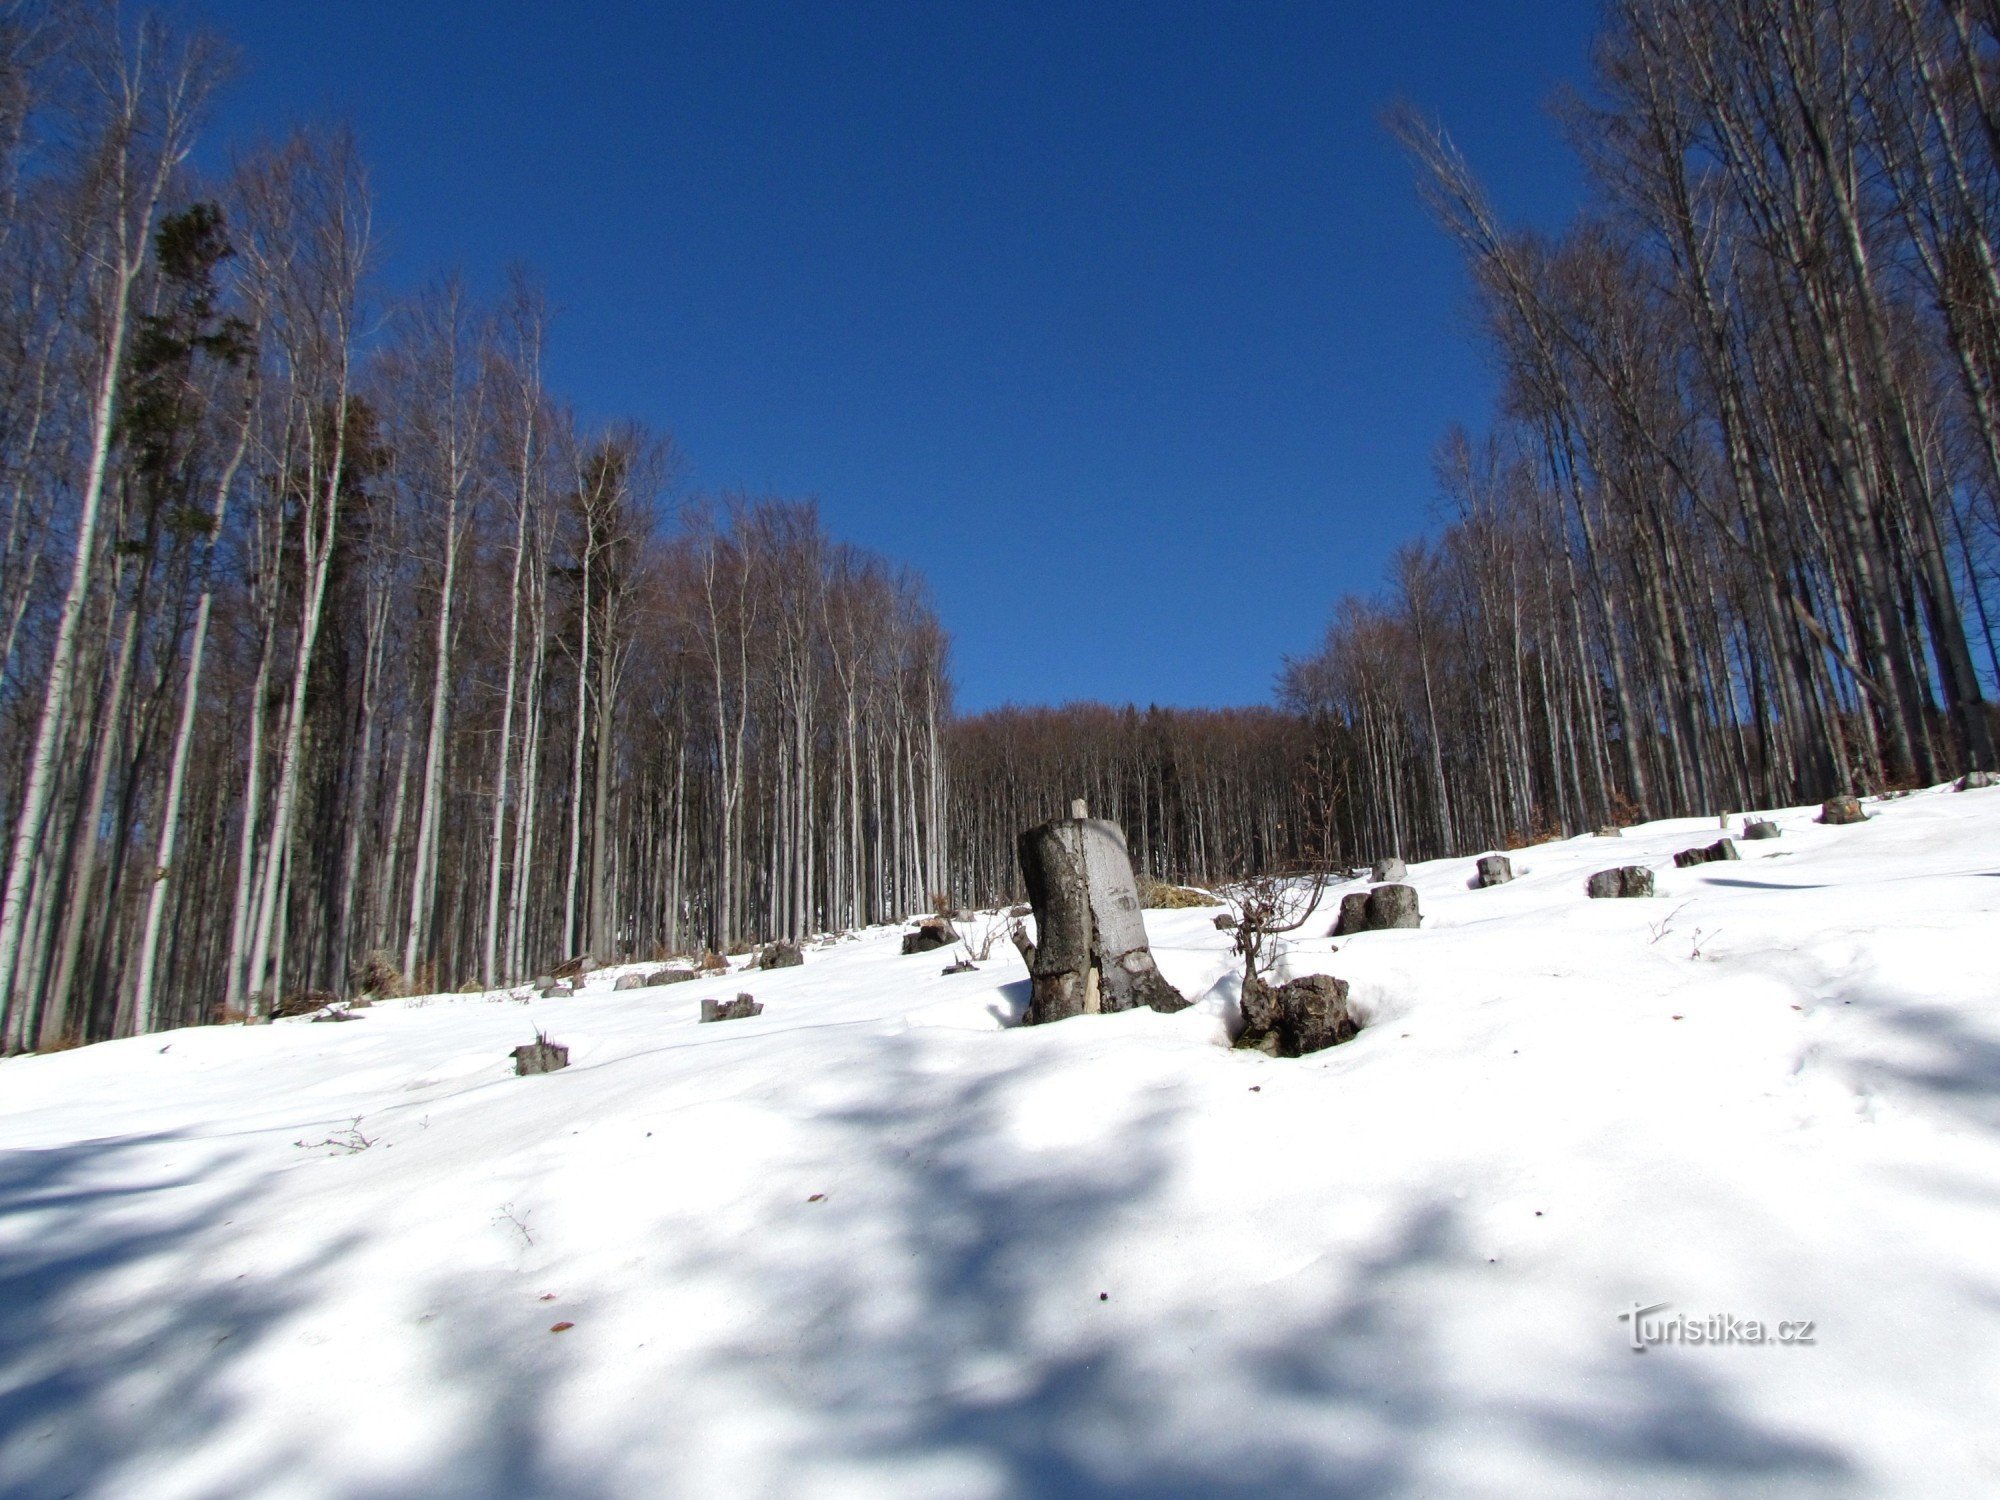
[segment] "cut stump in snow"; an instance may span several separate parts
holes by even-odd
[[[645,976],[645,986],[652,987],[692,981],[697,977],[695,971],[663,968],[652,972]]]
[[[1732,840],[1725,838],[1707,846],[1682,851],[1674,856],[1675,865],[1679,868],[1691,868],[1705,863],[1738,860],[1740,856]]]
[[[1417,892],[1413,887],[1402,884],[1380,885],[1368,894],[1366,906],[1367,930],[1414,929],[1420,927],[1421,919]]]
[[[539,1036],[536,1042],[515,1048],[512,1053],[517,1076],[529,1076],[552,1072],[568,1066],[569,1048],[565,1045],[553,1043]]]
[[[553,981],[542,990],[541,994],[543,998],[564,998],[573,995],[575,991],[575,985],[569,979],[558,979]]]
[[[1594,873],[1587,880],[1587,894],[1594,899],[1652,897],[1655,893],[1653,872],[1645,866],[1629,866]]]
[[[1823,804],[1819,823],[1831,825],[1843,825],[1856,824],[1867,820],[1859,799],[1850,795],[1828,798]]]
[[[1348,1008],[1349,986],[1343,981],[1328,975],[1314,975],[1292,980],[1276,988],[1254,978],[1243,992],[1241,1010],[1244,1026],[1235,1044],[1238,1048],[1261,1051],[1275,1057],[1299,1057],[1347,1041],[1359,1030]]]
[[[1491,854],[1478,858],[1477,863],[1477,888],[1489,888],[1510,882],[1515,878],[1510,861],[1505,855]]]
[[[700,1023],[706,1023],[750,1018],[761,1014],[763,1006],[747,993],[741,993],[732,1001],[723,1001],[713,998],[704,998],[701,1003]]]
[[[1954,790],[1961,792],[1978,789],[1986,789],[2000,784],[2000,779],[1992,772],[1984,770],[1972,770],[1961,776],[1955,784]]]
[[[796,943],[777,941],[764,948],[758,958],[757,967],[764,970],[771,970],[804,965],[803,950]]]
[[[1182,1010],[1190,1003],[1160,975],[1150,952],[1132,866],[1122,830],[1112,822],[1078,816],[1038,825],[1019,836],[1018,853],[1036,924],[1037,942],[1019,941],[1031,973],[1031,999],[1023,1024],[1041,1024],[1083,1014],[1120,1012],[1144,1006],[1164,1013]]]
[[[1781,837],[1781,830],[1775,822],[1768,820],[1746,820],[1742,833],[1744,841],[1760,841]]]
[[[1338,937],[1347,936],[1366,931],[1368,927],[1367,909],[1369,897],[1367,892],[1355,892],[1344,896],[1331,936]]]
[[[953,945],[959,941],[959,936],[949,921],[941,917],[925,918],[913,931],[904,934],[902,949],[903,956],[918,955]]]
[[[1401,858],[1392,856],[1376,862],[1371,873],[1371,879],[1375,884],[1401,882],[1407,878],[1407,866]]]
[[[627,974],[619,977],[614,983],[613,987],[614,991],[624,991],[637,990],[646,987],[646,981],[643,976],[636,974]]]

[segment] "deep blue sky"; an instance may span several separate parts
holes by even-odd
[[[1194,705],[1266,701],[1282,655],[1312,647],[1338,593],[1376,589],[1389,552],[1427,523],[1433,446],[1449,421],[1482,422],[1492,382],[1467,333],[1465,281],[1377,116],[1398,95],[1442,115],[1512,216],[1559,223],[1576,205],[1577,173],[1542,105],[1557,82],[1581,80],[1597,7],[1589,0],[1418,0],[1320,4],[642,3],[638,0],[194,0],[243,50],[220,125],[234,139],[305,120],[351,120],[370,162],[391,283],[458,266],[483,285],[517,259],[538,268],[561,312],[550,375],[588,415],[642,417],[673,433],[692,462],[691,486],[818,497],[831,530],[919,567],[953,636],[961,706],[1093,698]]]

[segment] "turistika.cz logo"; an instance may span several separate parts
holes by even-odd
[[[1812,1345],[1816,1343],[1816,1320],[1782,1320],[1774,1322],[1725,1314],[1691,1317],[1682,1313],[1662,1316],[1670,1303],[1636,1304],[1616,1315],[1619,1321],[1628,1323],[1629,1346],[1637,1353],[1661,1345]]]

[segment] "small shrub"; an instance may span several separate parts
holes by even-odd
[[[404,976],[399,969],[394,955],[385,949],[375,949],[355,962],[350,971],[350,978],[355,989],[361,993],[376,998],[392,998],[408,993]]]

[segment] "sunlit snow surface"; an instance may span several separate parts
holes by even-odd
[[[1290,970],[1343,975],[1370,1024],[1350,1046],[1295,1062],[1227,1051],[1231,959],[1204,910],[1147,915],[1163,970],[1201,1005],[1016,1030],[1026,976],[1004,939],[978,973],[941,976],[945,953],[901,958],[893,929],[808,954],[805,967],[613,995],[607,972],[570,1000],[445,996],[378,1006],[355,1024],[196,1029],[0,1064],[0,1495],[25,1497],[417,1497],[1578,1496],[1972,1496],[2000,1489],[2000,793],[1939,790],[1875,804],[1865,826],[1822,828],[1801,808],[1739,862],[1676,871],[1673,852],[1718,837],[1713,820],[1686,820],[1516,852],[1516,884],[1470,891],[1470,858],[1414,866],[1424,928],[1295,944]],[[1634,1302],[1695,1319],[1812,1320],[1812,1345],[1629,1346]],[[1586,901],[1585,875],[1627,861],[1661,871],[1655,900]],[[572,1049],[569,1070],[517,1080],[507,1054],[541,1028]],[[767,1008],[752,1021],[696,1025],[700,999],[750,990]]]

